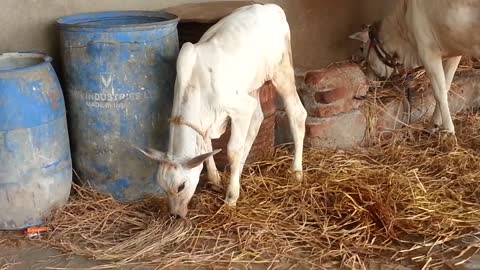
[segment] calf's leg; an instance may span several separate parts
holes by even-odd
[[[207,168],[208,178],[209,182],[215,186],[219,187],[221,183],[220,184],[221,179],[216,166],[213,155],[207,159]],[[213,152],[211,139],[207,139],[205,143],[206,143],[207,152]]]
[[[307,113],[300,99],[296,90],[294,72],[290,57],[287,54],[283,59],[279,68],[273,77],[272,81],[276,88],[284,104],[289,121],[290,127],[294,142],[295,148],[293,166],[292,166],[298,180],[302,180],[303,178],[302,160],[303,156],[303,148],[305,132],[305,124]]]
[[[250,121],[250,124],[245,142],[244,151],[242,159],[242,163],[246,163],[245,162],[248,156],[252,146],[258,134],[258,132],[262,123],[264,119],[264,115],[259,101],[258,101],[256,109],[254,112]]]
[[[240,178],[244,165],[244,159],[245,148],[247,148],[247,137],[249,137],[251,119],[258,105],[257,106],[258,101],[254,98],[250,96],[246,96],[240,103],[239,108],[235,108],[230,115],[231,121],[231,133],[227,148],[227,152],[230,165],[230,181],[225,200],[226,204],[230,206],[235,206],[240,193]]]

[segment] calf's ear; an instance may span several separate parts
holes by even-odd
[[[203,154],[188,160],[183,163],[182,166],[188,169],[192,169],[200,165],[207,159],[211,156],[212,156],[220,152],[221,150],[222,149],[218,149],[211,152]]]
[[[141,149],[141,148],[135,146],[136,150],[137,149],[146,156],[152,159],[157,161],[161,161],[165,159],[166,157],[165,153],[162,152],[151,148],[145,148]]]

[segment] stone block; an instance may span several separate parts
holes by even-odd
[[[306,123],[306,128],[305,145],[311,147],[331,148],[346,149],[358,146],[364,141],[367,124],[366,119],[363,113],[359,110],[324,118],[308,117]]]

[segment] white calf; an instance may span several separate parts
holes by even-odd
[[[231,118],[231,136],[227,146],[231,172],[230,181],[226,195],[226,203],[234,207],[239,196],[240,186],[240,176],[246,159],[263,120],[263,115],[257,90],[267,81],[271,79],[285,105],[294,139],[295,149],[293,168],[299,178],[302,174],[303,143],[305,130],[306,112],[296,91],[290,43],[290,30],[284,12],[279,6],[272,4],[255,4],[240,8],[218,22],[205,33],[197,44],[185,43],[180,50],[177,62],[177,75],[175,87],[170,134],[169,150],[167,154],[151,149],[143,149],[143,153],[160,162],[156,180],[168,196],[171,215],[185,218],[188,204],[196,189],[204,161],[207,161],[208,177],[212,183],[219,184],[220,178],[212,156],[219,151],[212,151],[211,139],[219,138],[225,131],[227,120]]]

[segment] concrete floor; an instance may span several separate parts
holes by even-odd
[[[9,270],[24,270],[29,269],[36,270],[54,268],[62,268],[66,267],[79,268],[91,267],[99,264],[79,256],[68,256],[62,255],[58,252],[52,249],[48,249],[34,246],[30,246],[25,248],[9,248],[3,249],[0,253],[3,259],[0,263],[0,269],[4,267]],[[11,266],[7,268],[7,264]]]
[[[35,241],[31,241],[27,240],[17,233],[0,233],[0,270],[18,270],[69,269],[85,269],[102,265],[102,262],[94,261],[81,256],[64,255],[54,249],[42,246]],[[418,268],[392,264],[386,261],[384,262],[372,262],[369,266],[369,270],[414,270]],[[458,266],[452,264],[442,269],[451,270],[480,270],[480,253],[465,264]],[[141,269],[149,270],[154,268],[137,267],[132,266],[128,267],[119,267],[114,269],[126,270]],[[263,267],[254,267],[250,269],[258,270],[263,269]],[[179,267],[176,269],[187,269],[184,267]],[[244,269],[242,267],[237,269]]]
[[[28,240],[18,233],[0,233],[0,270],[34,270],[71,267],[72,268],[84,268],[99,265],[99,263],[80,256],[71,256],[63,255],[59,252],[53,249],[43,247],[34,241]]]

